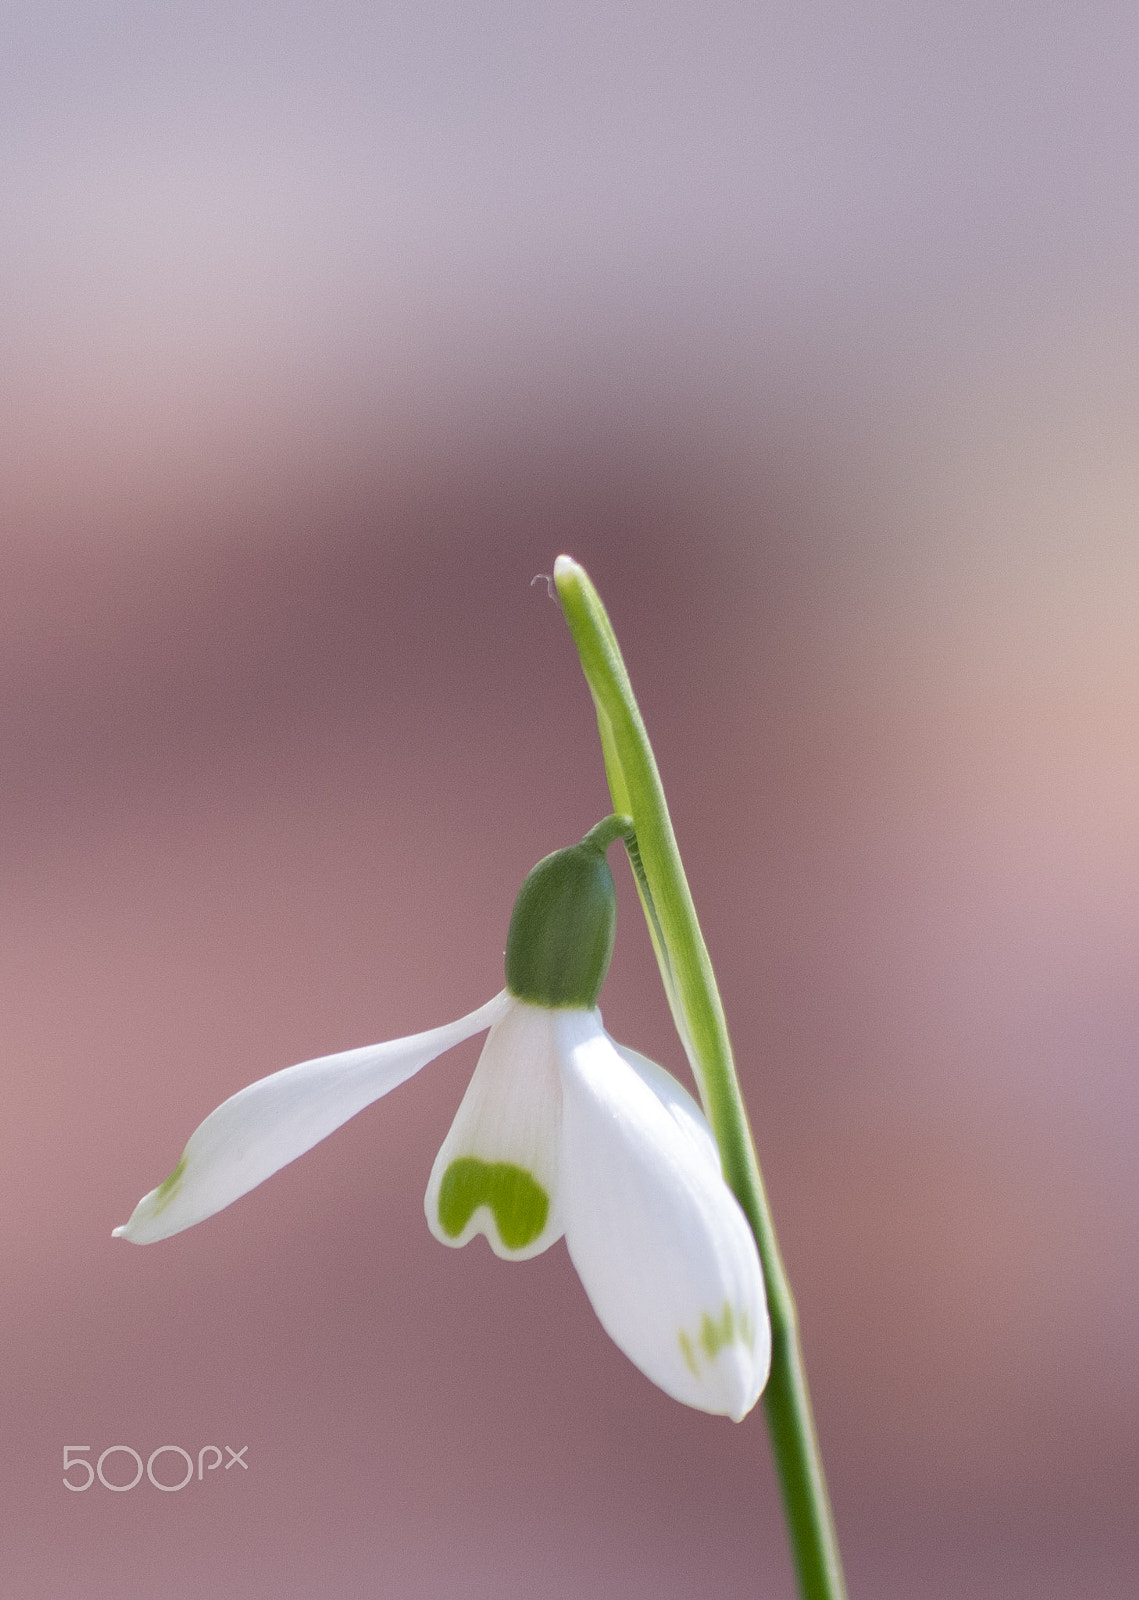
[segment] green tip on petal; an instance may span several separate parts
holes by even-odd
[[[478,1208],[485,1205],[492,1211],[501,1241],[510,1251],[523,1249],[541,1234],[549,1213],[549,1195],[528,1171],[510,1162],[487,1162],[474,1157],[461,1157],[450,1163],[444,1175],[438,1197],[439,1224],[451,1239],[458,1238]]]
[[[187,1165],[187,1158],[185,1152],[174,1169],[162,1183],[142,1199],[127,1223],[112,1230],[112,1238],[131,1238],[132,1228],[140,1219],[146,1224],[152,1223],[172,1201],[180,1189]]]
[[[708,1361],[714,1361],[722,1351],[737,1343],[750,1350],[755,1345],[747,1312],[741,1312],[738,1317],[731,1304],[725,1301],[718,1319],[705,1312],[701,1319],[698,1337],[694,1340],[687,1330],[682,1327],[678,1332],[678,1342],[686,1364],[695,1377],[700,1377],[699,1356],[701,1352]]]
[[[153,1210],[156,1215],[171,1201],[179,1186],[186,1168],[186,1158],[184,1154],[174,1169],[156,1190]]]

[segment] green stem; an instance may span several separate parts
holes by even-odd
[[[605,764],[615,812],[631,817],[636,836],[629,851],[666,993],[719,1146],[725,1178],[741,1205],[754,1232],[764,1272],[773,1337],[772,1366],[763,1401],[803,1600],[845,1600],[845,1584],[811,1409],[794,1301],[782,1260],[734,1065],[724,1013],[676,843],[657,767],[613,630],[597,593],[584,569],[565,554],[554,564],[555,585],[595,703]]]

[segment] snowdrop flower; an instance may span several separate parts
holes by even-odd
[[[687,1091],[659,1066],[610,1039],[596,1004],[614,945],[615,889],[604,850],[628,828],[627,819],[609,818],[577,845],[547,857],[527,877],[511,918],[506,955],[506,988],[483,1007],[445,1027],[295,1065],[256,1082],[225,1101],[196,1129],[173,1173],[143,1199],[115,1235],[141,1245],[166,1238],[226,1207],[459,1041],[490,1028],[479,1062],[430,1175],[425,1204],[429,1227],[439,1241],[457,1248],[481,1232],[499,1257],[523,1261],[562,1238],[602,1325],[627,1356],[668,1395],[701,1410],[742,1419],[761,1394],[770,1361],[770,1331],[757,1248],[743,1212],[723,1179],[718,1150],[704,1115]]]

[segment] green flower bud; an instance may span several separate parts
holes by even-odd
[[[615,935],[616,897],[614,881],[605,856],[606,846],[630,827],[626,818],[610,818],[592,830],[580,844],[557,851],[540,861],[527,876],[515,902],[508,933],[505,963],[507,989],[518,1000],[545,1007],[591,1009],[595,1006],[610,963]]]

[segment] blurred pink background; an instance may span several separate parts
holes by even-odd
[[[634,5],[126,3],[112,8],[15,3],[0,18],[0,849],[3,1589],[14,1600],[291,1600],[303,1596],[792,1597],[793,1589],[763,1425],[689,1414],[648,1385],[601,1333],[561,1247],[523,1267],[435,1245],[422,1218],[422,1189],[478,1048],[456,1051],[217,1219],[146,1251],[109,1239],[209,1108],[249,1080],[299,1059],[448,1021],[498,989],[507,918],[524,872],[608,809],[590,705],[561,616],[533,578],[564,548],[588,565],[611,609],[656,747],[728,1014],[801,1318],[852,1596],[889,1600],[1123,1600],[1139,1591],[1136,1062],[1139,1051],[1138,19],[1132,5]],[[219,1470],[177,1494],[62,1487],[63,1446],[247,1446],[248,1469]],[[621,924],[604,1010],[615,1035],[683,1071],[627,870],[620,866]]]

